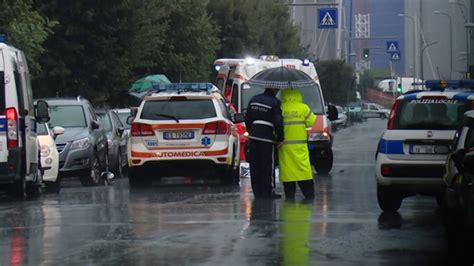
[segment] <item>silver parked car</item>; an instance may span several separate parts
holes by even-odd
[[[384,119],[388,118],[390,114],[390,110],[376,103],[364,103],[363,105],[362,112],[363,118],[379,118]]]
[[[340,106],[336,106],[336,108],[338,112],[338,118],[332,122],[333,128],[337,130],[340,127],[347,127],[348,125],[348,119],[347,112]]]
[[[99,122],[104,129],[106,133],[108,146],[109,162],[109,169],[118,177],[123,177],[123,169],[127,164],[127,148],[128,134],[125,130],[125,128],[118,116],[116,112],[112,110],[95,110],[100,119]]]

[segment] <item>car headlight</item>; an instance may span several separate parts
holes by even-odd
[[[49,156],[51,152],[50,148],[46,145],[41,145],[40,150],[40,155],[41,157],[45,157]]]
[[[308,136],[308,141],[313,141],[326,140],[330,140],[330,137],[328,133],[326,132],[320,132],[316,133],[310,133]]]
[[[84,138],[82,139],[81,139],[73,141],[72,146],[71,144],[71,149],[85,149],[89,147],[90,145],[90,143],[89,138]]]

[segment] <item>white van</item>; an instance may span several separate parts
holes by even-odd
[[[41,190],[42,181],[39,157],[39,150],[36,132],[36,121],[43,123],[49,121],[48,106],[45,101],[39,101],[34,105],[30,79],[26,60],[23,52],[13,47],[6,44],[4,36],[0,34],[0,148],[0,186],[6,189],[11,196],[21,198],[25,196],[35,196],[39,194]]]

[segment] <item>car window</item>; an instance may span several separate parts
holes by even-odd
[[[194,99],[190,100],[186,99],[175,99],[177,100],[159,101],[148,101],[144,104],[141,116],[142,119],[157,120],[172,120],[175,118],[179,120],[192,119],[203,119],[216,117],[216,113],[214,105],[212,99]]]
[[[463,116],[464,112],[470,109],[470,102],[457,100],[448,100],[443,102],[435,101],[431,103],[423,102],[423,99],[416,100],[404,101],[400,104],[396,113],[397,117],[395,118],[394,129],[456,129],[460,123]]]
[[[54,106],[50,105],[51,112],[50,119],[49,123],[52,128],[56,126],[60,126],[65,128],[76,127],[87,127],[86,119],[83,107],[80,105],[60,105]]]
[[[474,148],[474,129],[472,128],[468,131],[465,142],[465,147],[463,148],[468,149]]]
[[[226,118],[230,120],[231,118],[228,108],[224,100],[225,99],[221,99],[219,100],[218,101],[219,105],[222,111],[223,116]]]
[[[131,115],[129,112],[118,112],[117,115],[121,122],[124,128],[129,129],[130,129],[131,124],[130,126],[127,122],[127,118]]]
[[[107,131],[110,131],[112,128],[111,121],[109,115],[105,113],[99,113],[98,116],[100,125]]]
[[[49,135],[49,133],[46,127],[46,124],[44,123],[36,123],[36,129],[37,135],[43,136],[48,135]]]

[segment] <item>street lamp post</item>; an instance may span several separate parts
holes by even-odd
[[[465,5],[454,0],[450,0],[450,4],[454,4],[459,6],[463,11],[463,14],[464,22],[467,23],[469,22],[470,15],[469,8]],[[470,39],[469,32],[469,28],[466,28],[466,52],[469,52],[469,37]],[[467,57],[467,70],[465,71],[469,71],[469,65],[470,63],[469,58],[469,54]]]
[[[430,42],[432,43],[428,43],[424,44],[421,50],[421,61],[420,63],[421,73],[420,77],[423,82],[424,79],[424,62],[423,64],[424,58],[424,50],[430,46],[434,45],[440,42]]]
[[[413,83],[416,83],[416,55],[416,26],[414,17],[403,14],[398,14],[399,17],[403,17],[411,20],[413,24]]]
[[[452,57],[453,52],[453,48],[452,44],[453,40],[452,35],[453,30],[452,27],[452,20],[451,16],[447,13],[439,11],[434,11],[434,14],[438,14],[446,16],[449,18],[450,28],[449,27],[450,37],[450,74],[450,78],[452,78],[453,64],[453,55]]]

